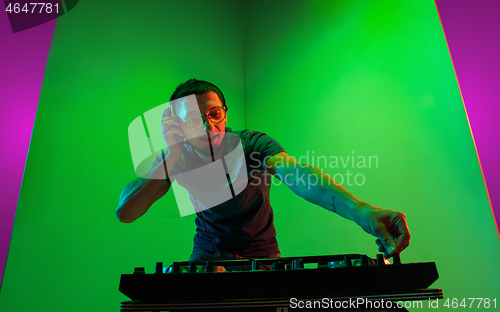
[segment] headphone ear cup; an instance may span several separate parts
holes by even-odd
[[[166,116],[168,117],[172,117],[171,106],[171,102],[169,101],[166,112]]]

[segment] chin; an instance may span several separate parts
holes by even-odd
[[[197,150],[204,153],[207,152],[209,155],[210,153],[210,145],[207,139],[197,139],[196,142],[192,142],[192,144],[191,145]],[[212,148],[214,151],[218,149],[220,147],[220,143],[218,142],[212,142]]]
[[[210,146],[208,138],[206,135],[204,135],[190,140],[190,144],[197,150],[204,153],[206,152],[210,153]],[[221,142],[223,141],[225,134],[224,132],[211,132],[211,137],[210,142],[212,146],[213,151],[215,151],[221,146]]]

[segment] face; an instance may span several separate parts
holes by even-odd
[[[184,97],[176,108],[177,116],[182,120],[181,125],[182,130],[186,138],[191,146],[201,152],[210,152],[209,136],[210,138],[210,142],[214,151],[220,147],[223,141],[225,133],[225,126],[227,123],[227,117],[219,123],[214,123],[207,117],[203,117],[203,126],[197,130],[192,130],[187,127],[186,122],[189,116],[203,114],[204,116],[208,115],[213,108],[218,107],[223,107],[223,104],[216,93],[213,91],[209,91],[204,93]]]

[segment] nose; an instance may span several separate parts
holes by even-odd
[[[203,117],[204,119],[204,123],[205,131],[210,132],[212,132],[215,127],[211,120],[207,117],[205,116]]]

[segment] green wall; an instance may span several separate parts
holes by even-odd
[[[177,84],[193,77],[214,82],[224,91],[229,106],[228,125],[236,129],[247,128],[264,132],[278,140],[293,157],[317,161],[318,156],[329,161],[315,165],[329,174],[352,179],[343,186],[361,199],[381,207],[404,211],[412,234],[410,247],[401,256],[403,262],[436,262],[440,277],[433,287],[442,288],[445,296],[455,298],[496,297],[500,284],[499,243],[460,95],[434,1],[182,1],[150,1],[140,6],[133,1],[86,1],[58,20],[47,65],[0,297],[0,311],[117,311],[126,297],[118,292],[119,274],[132,272],[134,266],[144,266],[151,273],[157,260],[169,264],[189,258],[194,232],[194,216],[180,218],[173,195],[169,193],[133,224],[120,224],[114,213],[122,188],[135,177],[128,144],[127,127],[140,114],[167,101]],[[377,249],[372,237],[353,224],[298,197],[276,179],[272,194],[278,237],[283,256],[359,253],[375,256]],[[359,160],[372,156],[371,168],[358,168]],[[348,157],[356,156],[355,163],[341,164]],[[336,156],[340,168],[331,165]]]
[[[191,251],[194,232],[194,216],[180,217],[173,194],[168,194],[154,205],[145,217],[131,224],[120,224],[115,213],[121,191],[135,176],[128,139],[128,126],[139,115],[166,102],[178,84],[190,78],[211,80],[223,89],[228,101],[231,124],[238,129],[244,127],[244,73],[241,7],[236,1],[149,1],[145,4],[134,1],[81,1],[75,8],[58,20],[50,51],[42,89],[0,297],[0,311],[118,311],[120,302],[128,299],[118,291],[120,274],[131,272],[135,266],[144,266],[151,271],[159,260],[166,264],[187,259]]]
[[[495,298],[500,288],[500,246],[460,93],[434,1],[251,1],[249,12],[255,21],[247,24],[245,76],[247,105],[247,127],[268,133],[279,141],[291,156],[310,161],[330,175],[344,180],[343,186],[357,197],[374,205],[404,212],[412,235],[410,246],[400,255],[403,262],[436,262],[440,277],[432,286],[442,288],[445,296],[453,298]],[[272,202],[276,215],[276,224],[281,251],[287,255],[304,255],[358,253],[373,255],[377,253],[373,238],[355,225],[294,195],[285,185],[279,185],[272,191]],[[375,155],[370,168],[368,158]],[[366,168],[359,162],[366,158]],[[334,161],[338,157],[338,168]]]

